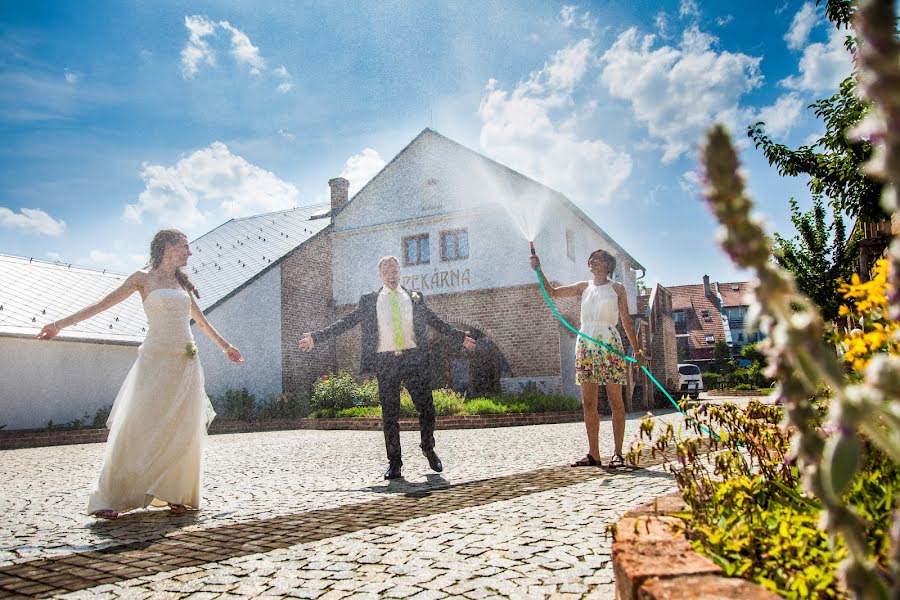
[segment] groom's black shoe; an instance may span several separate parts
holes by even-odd
[[[423,453],[426,457],[432,470],[436,472],[442,472],[443,468],[442,463],[440,459],[437,455],[433,449],[429,451],[423,451]]]
[[[396,463],[390,463],[390,464],[387,470],[384,474],[384,479],[391,480],[401,478],[401,465]]]

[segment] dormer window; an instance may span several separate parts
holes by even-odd
[[[706,343],[710,344],[714,343],[715,340],[713,335],[706,335],[705,339]]]

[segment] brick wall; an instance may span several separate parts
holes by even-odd
[[[326,343],[309,353],[301,352],[296,345],[302,333],[318,329],[334,321],[334,308],[332,288],[332,251],[331,228],[329,227],[309,240],[298,250],[284,260],[281,265],[282,297],[282,367],[284,392],[309,392],[314,381],[322,373],[332,371],[336,362],[334,344]]]
[[[493,341],[503,354],[510,367],[512,376],[560,376],[559,326],[544,299],[537,284],[450,294],[424,295],[428,306],[442,319],[460,329],[476,329]],[[360,354],[359,345],[359,328],[341,335],[336,344],[337,366],[358,372]],[[556,301],[557,309],[574,327],[578,327],[579,298],[567,298]],[[336,308],[336,317],[340,318],[353,310],[356,305],[343,305]]]

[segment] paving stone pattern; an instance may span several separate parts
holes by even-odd
[[[639,470],[574,469],[563,465],[584,454],[583,425],[569,424],[437,432],[437,448],[447,468],[441,475],[431,473],[416,446],[417,432],[403,433],[405,480],[388,483],[379,478],[385,465],[381,432],[347,431],[300,431],[210,436],[206,457],[205,506],[180,518],[159,510],[136,511],[112,522],[95,521],[82,513],[102,455],[103,444],[2,451],[0,455],[0,509],[6,518],[0,525],[0,596],[228,598],[266,596],[325,598],[358,597],[436,598],[445,597],[614,597],[607,528],[629,509],[675,488],[671,478],[649,460]],[[600,427],[604,454],[611,453],[611,425],[605,420]],[[629,416],[625,444],[635,437],[640,415]],[[660,413],[656,418],[680,423],[678,414]]]

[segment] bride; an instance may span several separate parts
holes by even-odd
[[[221,348],[230,361],[243,362],[240,352],[226,341],[208,322],[191,294],[200,295],[183,270],[191,253],[186,236],[177,230],[161,230],[152,239],[149,272],[136,271],[118,288],[101,300],[69,316],[45,326],[36,337],[43,340],[51,340],[64,328],[89,318],[121,302],[136,291],[140,293],[149,325],[146,337],[138,352],[138,357],[117,395],[107,425],[110,431],[98,483],[88,501],[88,514],[105,519],[116,519],[120,512],[147,506],[169,506],[172,514],[182,514],[189,508],[198,509],[201,502],[202,451],[207,427],[215,414],[204,390],[204,379],[190,327],[192,317],[201,330]]]

